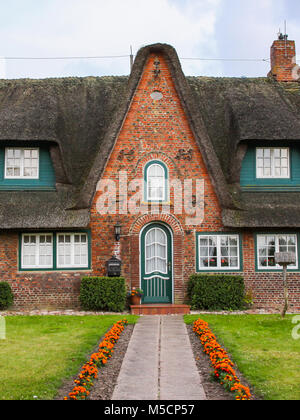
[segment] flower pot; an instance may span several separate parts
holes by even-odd
[[[131,297],[131,304],[134,305],[140,305],[141,299],[141,297],[136,295],[132,296]]]

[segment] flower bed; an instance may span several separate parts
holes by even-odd
[[[99,370],[100,369],[107,364],[108,360],[111,358],[114,351],[114,347],[128,323],[129,322],[125,319],[120,321],[113,325],[113,326],[109,332],[105,334],[103,341],[100,343],[98,352],[92,354],[90,360],[83,366],[81,371],[77,378],[74,382],[76,386],[73,389],[69,396],[64,398],[64,400],[86,400],[90,394],[90,390],[93,385],[93,381],[97,379]]]
[[[210,358],[214,371],[214,378],[221,383],[227,391],[234,393],[236,400],[251,400],[251,394],[249,388],[242,385],[237,377],[233,368],[234,364],[230,359],[227,352],[221,347],[217,341],[215,336],[211,331],[207,322],[200,319],[194,322],[193,330],[197,336],[198,335],[201,342],[204,347],[204,351]]]

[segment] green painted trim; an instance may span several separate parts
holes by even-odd
[[[56,189],[55,187],[41,186],[43,187],[35,186],[28,186],[22,185],[24,186],[18,185],[14,186],[4,185],[0,185],[0,191],[44,191],[49,192],[56,191]]]
[[[92,258],[91,245],[91,230],[69,231],[58,231],[36,232],[19,232],[18,257],[18,272],[57,272],[78,271],[87,271],[91,270],[91,262]],[[53,234],[53,268],[36,268],[34,269],[22,268],[22,236],[28,234],[28,235],[43,234]],[[64,233],[83,234],[83,233],[87,234],[88,240],[88,267],[71,267],[61,268],[57,267],[57,235]]]
[[[144,168],[144,201],[147,203],[164,203],[168,202],[169,198],[169,173],[168,168],[165,164],[165,163],[159,160],[152,160],[147,163]],[[155,165],[153,164],[157,164],[164,168],[165,176],[165,198],[162,200],[148,200],[147,195],[147,183],[148,185],[147,176],[148,169],[151,165]]]
[[[253,186],[241,187],[241,190],[245,192],[250,192],[248,191],[255,192],[300,192],[300,187],[280,186],[272,186],[274,187],[267,186],[263,185],[265,186]]]
[[[282,273],[284,269],[270,269],[269,267],[265,269],[262,269],[258,267],[258,243],[257,239],[258,235],[278,235],[283,234],[281,235],[287,234],[296,235],[297,237],[297,241],[298,263],[298,269],[291,269],[287,268],[287,271],[291,273],[294,272],[298,273],[300,270],[299,258],[300,246],[299,239],[300,241],[300,234],[296,232],[278,231],[275,232],[261,231],[259,232],[254,233],[255,245],[255,272],[260,273]]]
[[[300,148],[296,146],[292,143],[286,142],[286,144],[279,143],[276,147],[281,148],[289,148],[290,160],[290,178],[257,178],[256,157],[256,149],[259,147],[275,147],[265,142],[264,142],[257,143],[248,148],[248,150],[244,158],[242,165],[240,177],[240,182],[241,190],[247,192],[277,192],[281,191],[288,192],[300,192]]]
[[[145,274],[145,238],[148,231],[154,228],[159,228],[163,230],[167,236],[168,250],[168,267],[171,262],[171,269],[168,269],[168,274],[158,274],[164,277],[170,277],[170,286],[167,291],[167,295],[166,299],[161,298],[161,299],[150,298],[152,297],[147,298],[145,293],[142,299],[142,303],[145,304],[157,303],[158,304],[173,304],[173,246],[172,235],[169,229],[166,224],[160,223],[152,223],[145,228],[142,233],[140,238],[141,258],[140,257],[141,271],[141,287],[143,290],[143,278],[146,277],[151,276],[151,274]]]
[[[242,233],[234,232],[196,232],[196,272],[199,273],[225,273],[223,274],[229,273],[227,274],[234,273],[239,273],[243,272],[243,235]],[[223,269],[209,269],[211,270],[203,269],[201,268],[199,262],[199,237],[202,236],[225,236],[227,235],[235,235],[239,237],[239,254],[240,268],[238,269],[233,269],[231,268],[227,270]]]
[[[0,191],[56,191],[56,180],[55,173],[48,146],[45,146],[35,142],[28,144],[20,141],[18,144],[14,143],[10,144],[4,144],[0,148]],[[19,178],[17,179],[5,178],[5,149],[9,147],[32,148],[39,148],[39,177],[34,179]]]

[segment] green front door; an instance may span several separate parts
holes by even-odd
[[[172,283],[172,237],[170,232],[165,226],[158,224],[152,224],[144,229],[141,236],[141,287],[144,292],[142,303],[172,303],[172,296],[173,292]]]

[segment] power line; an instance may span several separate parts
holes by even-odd
[[[85,56],[83,57],[79,56],[51,57],[0,57],[1,59],[10,60],[67,60],[86,59],[103,59],[122,58],[127,58],[131,56],[127,55],[121,55],[119,56]]]
[[[136,57],[131,54],[127,55],[95,56],[66,56],[56,57],[58,56],[50,57],[20,57],[14,56],[16,57],[0,57],[0,59],[9,60],[73,60],[96,59],[106,59],[123,58],[127,58]],[[183,60],[208,61],[217,61],[240,62],[269,62],[271,59],[258,59],[236,58],[211,58],[189,57],[181,57],[178,59]]]
[[[190,60],[209,61],[222,61],[241,62],[268,62],[271,60],[269,59],[242,59],[236,58],[238,59],[228,58],[198,58],[190,57],[188,58],[180,58],[180,60]]]

